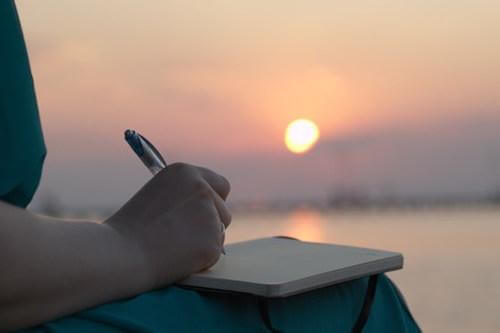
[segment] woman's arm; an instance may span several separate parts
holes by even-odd
[[[0,273],[0,330],[13,329],[29,326],[97,304],[115,299],[129,296],[151,288],[151,277],[144,260],[137,248],[128,243],[108,225],[91,222],[71,222],[35,215],[10,205],[0,203]]]
[[[151,180],[121,209],[104,223],[67,221],[33,214],[27,211],[0,202],[0,331],[24,328],[106,302],[132,296],[145,291],[167,285],[194,272],[209,267],[217,261],[224,238],[219,223],[230,224],[230,218],[224,203],[230,186],[224,178],[208,170],[183,164],[171,165]]]

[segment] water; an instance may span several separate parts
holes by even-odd
[[[472,207],[468,208],[447,208],[424,210],[396,210],[353,212],[337,212],[321,213],[309,210],[299,210],[289,213],[272,214],[238,215],[233,216],[233,222],[227,233],[227,242],[232,242],[266,236],[286,235],[305,240],[361,246],[395,251],[403,253],[405,260],[404,269],[388,274],[398,285],[404,294],[412,312],[425,332],[500,332],[500,266],[497,261],[500,256],[500,207]]]

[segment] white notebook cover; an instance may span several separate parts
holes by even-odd
[[[208,270],[194,274],[179,282],[178,285],[183,286],[232,292],[238,292],[267,297],[284,297],[361,277],[394,270],[401,269],[403,265],[403,256],[398,253],[348,246],[319,243],[305,242],[293,239],[276,237],[258,239],[225,245],[227,255],[222,255],[217,263]]]

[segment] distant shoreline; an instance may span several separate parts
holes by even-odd
[[[321,200],[298,200],[264,201],[260,202],[254,201],[247,201],[229,202],[228,205],[232,213],[240,215],[259,214],[277,214],[288,213],[300,210],[307,210],[316,211],[321,213],[336,212],[362,212],[424,210],[455,209],[486,208],[500,208],[500,197],[476,198],[422,198],[392,199],[388,198],[372,199],[362,198],[344,197],[329,201]],[[92,207],[70,208],[48,203],[34,210],[34,211],[45,215],[61,217],[103,219],[112,215],[119,207]]]

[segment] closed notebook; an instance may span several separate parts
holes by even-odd
[[[179,282],[180,286],[214,290],[224,292],[246,293],[266,297],[284,297],[362,277],[399,269],[403,267],[403,256],[399,253],[333,244],[306,242],[284,237],[264,238],[225,245],[227,255],[222,255],[217,263],[208,270],[194,274]]]

